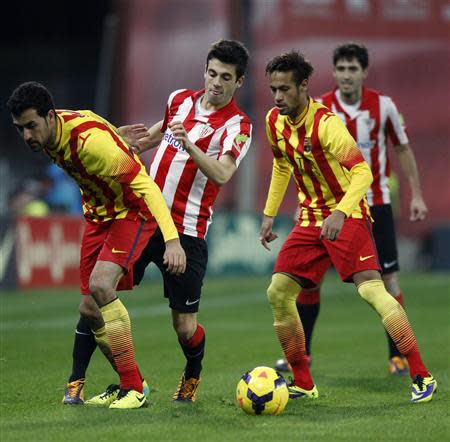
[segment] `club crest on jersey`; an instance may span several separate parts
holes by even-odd
[[[240,134],[236,136],[233,142],[233,146],[238,152],[240,154],[245,144],[249,137],[247,137],[249,136],[244,134]]]
[[[214,130],[208,123],[202,125],[199,131],[199,138],[204,138],[210,135],[214,132]]]
[[[364,118],[364,120],[363,120],[367,127],[370,132],[375,126],[375,119],[369,118]]]
[[[311,138],[309,137],[305,137],[304,140],[304,151],[308,153],[311,152],[312,148]]]

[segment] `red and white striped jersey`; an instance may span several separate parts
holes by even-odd
[[[207,178],[173,135],[168,125],[172,120],[181,121],[185,128],[191,141],[210,157],[218,159],[225,154],[231,155],[235,160],[237,167],[247,152],[251,142],[252,126],[248,118],[237,106],[234,98],[225,107],[213,112],[207,112],[201,108],[200,102],[205,90],[197,91],[182,89],[173,92],[169,97],[162,129],[164,136],[150,165],[150,175],[161,189],[164,198],[169,208],[176,227],[180,233],[195,237],[204,238],[212,220],[213,206],[217,197],[220,187]]]
[[[390,203],[389,179],[390,173],[390,164],[387,149],[387,138],[394,145],[409,143],[403,119],[392,99],[388,96],[384,95],[377,91],[363,87],[361,101],[353,105],[347,105],[340,97],[340,91],[336,89],[323,95],[317,101],[321,102],[344,121],[349,131],[355,139],[365,159],[370,166],[374,177],[373,183],[367,193],[367,199],[370,206]]]

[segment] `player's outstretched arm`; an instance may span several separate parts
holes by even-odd
[[[118,128],[119,134],[137,155],[147,150],[157,147],[161,142],[163,135],[161,131],[163,120],[161,120],[148,129],[145,125],[141,123],[122,126]]]

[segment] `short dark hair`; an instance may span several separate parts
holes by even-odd
[[[295,50],[291,50],[291,51],[277,56],[269,61],[266,67],[266,75],[270,75],[275,71],[287,72],[292,71],[294,76],[294,80],[297,85],[300,85],[305,79],[309,79],[313,71],[313,66],[304,56],[304,55]]]
[[[55,109],[52,97],[49,91],[41,84],[37,82],[25,82],[18,86],[13,92],[7,102],[7,106],[11,114],[15,116],[19,116],[26,110],[30,108],[36,109],[38,115],[42,117],[47,116],[48,112]]]
[[[222,39],[212,45],[210,50],[207,55],[206,64],[213,58],[217,59],[223,63],[235,65],[237,79],[241,78],[244,74],[247,67],[249,55],[247,48],[240,41],[234,40],[226,40]]]
[[[356,58],[363,69],[367,68],[369,64],[369,57],[367,48],[364,45],[351,42],[340,45],[334,49],[333,54],[333,65],[335,66],[339,60],[343,59],[349,61]]]

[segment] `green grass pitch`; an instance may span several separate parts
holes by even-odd
[[[235,387],[242,373],[258,365],[272,365],[281,353],[272,326],[272,315],[264,294],[270,277],[208,279],[205,284],[199,318],[208,333],[203,375],[197,402],[191,405],[175,404],[170,401],[183,367],[183,358],[173,331],[168,307],[161,295],[161,282],[155,281],[120,297],[130,310],[138,362],[152,389],[149,408],[124,411],[60,405],[60,401],[71,366],[71,351],[79,299],[78,290],[56,290],[11,294],[1,292],[0,411],[0,441],[9,441],[231,441],[449,441],[449,274],[402,274],[401,279],[408,314],[416,334],[425,362],[438,381],[438,391],[431,404],[409,404],[409,377],[392,377],[387,374],[387,347],[383,329],[375,313],[359,298],[353,285],[341,283],[334,274],[328,274],[323,289],[321,312],[315,333],[312,371],[320,393],[318,401],[303,399],[291,400],[282,414],[276,417],[249,417],[234,405]],[[102,391],[108,384],[116,381],[116,377],[98,350],[94,355],[87,376],[86,393],[88,397]]]

